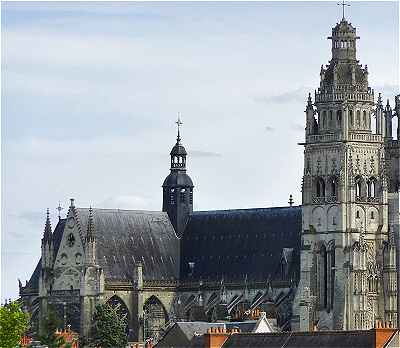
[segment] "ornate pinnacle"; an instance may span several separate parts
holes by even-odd
[[[311,93],[308,94],[307,102],[306,111],[311,110],[313,110],[313,105],[311,95]]]
[[[52,231],[50,217],[49,208],[47,208],[46,216],[46,220],[44,232],[43,241],[45,242],[52,239]]]
[[[94,224],[93,211],[91,207],[89,209],[88,223],[87,228],[86,240],[89,241],[94,241],[95,237],[95,229]]]
[[[387,99],[387,102],[385,107],[385,111],[390,113],[392,110],[391,108],[389,99]]]
[[[383,110],[383,105],[382,100],[381,93],[378,94],[377,104],[377,108],[382,108]]]

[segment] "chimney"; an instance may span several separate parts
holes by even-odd
[[[230,336],[230,335],[240,333],[240,330],[237,328],[227,329],[224,327],[212,327],[207,330],[207,332],[205,335],[205,344],[204,348],[221,348],[226,341],[227,341]]]
[[[393,336],[397,331],[397,329],[393,328],[392,322],[388,321],[383,322],[379,320],[375,320],[375,328],[371,329],[375,332],[375,347],[377,348],[381,348],[385,347],[392,338]]]

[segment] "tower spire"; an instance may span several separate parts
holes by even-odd
[[[351,5],[346,3],[345,1],[340,2],[342,3],[337,3],[337,5],[342,6],[342,20],[345,20],[345,7],[348,6],[350,7]]]

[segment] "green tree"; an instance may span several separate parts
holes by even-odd
[[[28,326],[29,322],[29,315],[22,310],[21,304],[17,301],[12,301],[0,307],[0,348],[14,348],[19,346],[20,340],[22,336],[25,332]]]
[[[127,344],[127,336],[125,331],[126,325],[126,318],[118,313],[118,307],[114,307],[108,304],[98,304],[96,307],[93,319],[92,334],[92,344],[95,346],[101,346],[102,348],[113,347],[125,347]]]
[[[62,347],[65,343],[64,338],[56,335],[56,330],[62,327],[63,323],[52,306],[48,306],[48,313],[47,317],[42,324],[43,328],[44,335],[39,336],[39,341],[40,340],[42,344],[45,344],[49,346],[49,348],[57,348]]]

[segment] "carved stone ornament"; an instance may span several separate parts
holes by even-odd
[[[68,218],[67,223],[68,228],[72,229],[75,225],[75,221],[74,216],[73,218],[72,216]]]
[[[73,234],[71,232],[68,236],[67,241],[68,246],[71,247],[75,244],[75,238]]]

